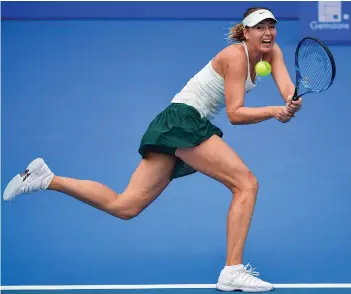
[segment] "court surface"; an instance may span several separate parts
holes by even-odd
[[[23,291],[19,290],[15,291],[3,291],[3,293],[13,293],[24,294],[28,293],[35,294],[50,294],[54,293],[73,294],[78,294],[82,293],[91,294],[110,294],[114,293],[137,294],[149,294],[153,293],[158,294],[199,294],[226,293],[224,292],[218,291],[215,289],[154,289],[132,290],[118,290],[112,289],[114,290],[54,290],[56,291],[48,290],[27,290]],[[351,293],[351,288],[288,288],[278,288],[266,293],[292,294],[294,293],[299,294],[347,294]],[[240,291],[236,291],[233,293],[245,293]]]

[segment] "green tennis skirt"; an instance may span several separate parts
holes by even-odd
[[[138,150],[142,157],[145,157],[148,152],[155,152],[175,155],[177,148],[183,148],[196,146],[213,135],[223,136],[223,132],[206,118],[201,118],[200,114],[194,107],[181,103],[171,103],[170,105],[157,115],[151,123],[143,136]],[[172,175],[172,179],[181,177],[195,173],[197,171],[191,167],[178,158]]]

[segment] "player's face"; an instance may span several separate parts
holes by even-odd
[[[255,48],[258,52],[259,51],[263,53],[266,53],[272,50],[275,41],[276,35],[276,26],[274,21],[272,20],[264,20],[255,26],[247,30],[246,34],[247,36],[247,41],[250,42],[251,47]]]

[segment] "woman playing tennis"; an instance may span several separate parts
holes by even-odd
[[[280,48],[275,42],[277,21],[270,10],[259,8],[250,8],[246,12],[241,23],[231,28],[229,38],[233,43],[222,50],[201,70],[196,74],[172,100],[169,106],[156,116],[147,129],[141,141],[139,152],[142,158],[124,191],[118,194],[100,183],[88,180],[80,180],[54,175],[42,158],[38,158],[31,162],[23,173],[16,175],[4,190],[4,200],[8,201],[21,194],[49,189],[69,195],[98,209],[124,220],[130,219],[137,216],[156,199],[173,179],[200,172],[220,182],[227,187],[233,196],[227,219],[227,252],[225,264],[219,275],[217,289],[224,291],[239,290],[253,292],[269,291],[273,289],[273,285],[258,278],[250,265],[243,266],[243,252],[254,209],[258,187],[257,179],[232,148],[223,141],[223,132],[209,121],[224,107],[229,120],[233,125],[258,123],[272,118],[284,123],[288,122],[301,107],[301,99],[295,102],[291,100],[295,87],[287,71]],[[253,108],[244,106],[245,93],[255,88],[255,64],[262,60],[269,62],[272,67],[272,75],[284,101],[283,106],[272,106]]]

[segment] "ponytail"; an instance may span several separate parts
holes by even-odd
[[[240,41],[240,42],[245,40],[244,34],[243,29],[244,31],[244,27],[242,23],[239,23],[234,26],[230,28],[228,36],[228,41]]]

